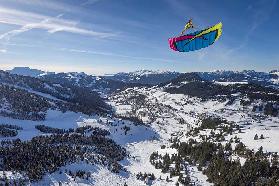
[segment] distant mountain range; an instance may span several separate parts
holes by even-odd
[[[82,72],[80,73],[76,72],[62,73],[46,72],[39,70],[35,69],[31,69],[28,67],[16,67],[8,72],[12,73],[25,76],[38,77],[46,80],[53,81],[57,83],[63,83],[67,82],[73,85],[92,88],[93,89],[110,89],[115,90],[120,88],[131,87],[141,85],[156,85],[167,82],[178,77],[181,73],[179,72],[163,71],[141,70],[133,72],[122,72],[110,75],[98,76],[92,75],[88,75]],[[257,72],[253,70],[235,71],[222,71],[218,71],[210,72],[195,72],[201,79],[218,83],[220,82],[247,83],[259,84],[259,85],[272,87],[275,88],[279,88],[279,74],[278,70],[274,70],[269,72]]]
[[[74,72],[62,73],[46,72],[39,70],[26,67],[17,67],[7,72],[0,70],[0,115],[35,120],[39,120],[44,119],[47,109],[57,109],[66,111],[68,110],[90,114],[94,112],[101,112],[110,110],[104,101],[110,94],[127,88],[140,87],[150,87],[154,86],[161,87],[167,92],[173,94],[178,93],[206,99],[214,99],[218,97],[231,97],[232,94],[240,93],[247,96],[251,99],[260,99],[268,101],[277,101],[279,98],[278,89],[279,91],[278,71],[274,70],[269,73],[252,71],[253,70],[239,72],[229,71],[201,72],[184,73],[164,71],[158,71],[144,70],[126,73],[119,73],[108,76],[96,76],[83,73]],[[28,107],[24,106],[28,102]]]
[[[277,88],[279,88],[279,74],[277,70],[274,70],[268,73],[266,72],[257,72],[253,70],[245,70],[240,72],[236,71],[224,71],[204,72],[198,72],[199,76],[205,80],[217,82],[244,82],[258,84],[264,86],[269,86]]]
[[[118,73],[111,76],[108,76],[107,78],[119,81],[130,83],[136,83],[145,84],[154,85],[166,82],[180,75],[180,73],[179,72],[161,71],[142,70],[126,73]]]

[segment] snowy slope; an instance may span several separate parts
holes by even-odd
[[[17,125],[23,128],[16,137],[1,137],[0,140],[14,139],[29,140],[38,135],[46,135],[36,129],[34,125],[44,125],[55,128],[66,129],[86,126],[97,127],[106,130],[110,132],[108,138],[112,139],[118,144],[125,148],[128,155],[119,163],[125,168],[118,173],[114,173],[106,166],[99,164],[89,164],[84,161],[73,162],[61,167],[55,172],[46,174],[41,181],[29,183],[32,185],[122,185],[126,184],[134,186],[149,185],[176,185],[179,176],[170,177],[170,173],[162,173],[161,169],[156,169],[150,162],[150,156],[154,151],[161,155],[167,154],[177,154],[177,150],[171,147],[171,139],[176,138],[183,142],[189,140],[187,133],[191,130],[200,126],[202,119],[206,116],[214,116],[226,119],[227,121],[235,123],[242,127],[241,132],[235,131],[231,134],[227,135],[222,143],[228,142],[232,138],[238,137],[248,148],[256,150],[262,146],[264,151],[273,152],[279,152],[278,144],[279,128],[279,116],[264,115],[264,111],[257,109],[253,111],[254,106],[266,104],[264,100],[255,100],[248,104],[243,104],[243,101],[249,101],[246,95],[239,93],[231,95],[234,99],[230,100],[228,96],[221,99],[204,99],[183,94],[167,93],[164,88],[186,85],[190,82],[201,82],[200,78],[195,76],[195,74],[187,74],[181,79],[161,86],[147,87],[135,87],[116,92],[110,95],[104,94],[103,96],[109,98],[107,103],[112,106],[115,113],[107,114],[91,114],[90,116],[79,112],[63,112],[53,109],[48,109],[46,113],[46,119],[42,121],[36,121],[13,119],[6,117],[0,117],[2,123]],[[198,185],[214,185],[207,181],[207,177],[194,165],[189,165],[190,178],[192,183]],[[61,76],[79,84],[86,75],[75,73],[68,73]],[[79,170],[83,170],[90,173],[90,178],[74,178],[69,175],[69,170],[75,171]],[[137,179],[138,172],[154,174],[156,180],[141,180]],[[57,98],[51,95],[30,89],[25,90],[56,102]],[[215,81],[223,87],[229,86],[232,84],[246,84],[246,81],[233,81],[229,82],[219,81]],[[16,173],[6,172],[6,176],[10,177],[12,179],[23,177],[23,175]],[[154,72],[137,72],[136,76],[148,76]],[[237,160],[239,158],[242,164],[245,162],[245,158],[234,155],[230,158]],[[205,129],[198,134],[208,135],[213,131]],[[264,139],[254,140],[255,134],[264,136]],[[52,86],[57,87],[64,85],[61,83],[57,83]],[[200,136],[195,136],[195,140],[201,140]],[[217,134],[221,131],[217,129],[213,132]],[[5,176],[0,174],[0,178]]]
[[[256,151],[262,146],[264,151],[273,152],[279,152],[278,146],[277,144],[279,132],[279,118],[264,115],[262,112],[253,112],[252,110],[253,104],[245,106],[240,103],[240,100],[236,99],[231,105],[228,105],[228,100],[221,101],[219,100],[210,100],[204,101],[198,98],[180,94],[171,94],[164,92],[162,88],[156,88],[138,88],[128,89],[111,97],[111,100],[116,109],[116,113],[120,115],[131,115],[139,117],[159,134],[162,143],[168,147],[169,142],[167,141],[172,137],[178,137],[183,141],[187,141],[186,134],[191,128],[199,127],[201,117],[206,115],[217,116],[236,123],[243,127],[241,133],[234,133],[226,137],[227,141],[231,138],[238,137],[247,147]],[[191,174],[191,179],[199,178],[194,182],[203,185],[207,185],[206,177],[194,166],[190,174]],[[142,95],[146,96],[144,101],[135,100],[136,95]],[[259,135],[263,134],[264,139],[254,140],[255,133]],[[166,153],[175,153],[170,147],[165,152],[161,152],[162,154]],[[168,184],[170,185],[175,184],[177,178],[172,178],[173,182]],[[160,153],[160,149],[154,149],[154,152],[159,151]]]

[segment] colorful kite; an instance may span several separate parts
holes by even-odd
[[[182,31],[181,36],[173,38],[170,38],[169,41],[170,48],[176,51],[182,52],[186,52],[198,50],[202,48],[205,48],[214,43],[221,36],[222,32],[222,24],[221,22],[217,24],[216,25],[206,29],[185,35],[183,35],[186,30],[190,28],[193,28],[192,20],[190,20],[185,26],[184,30]]]

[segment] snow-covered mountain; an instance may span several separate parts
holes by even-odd
[[[36,69],[32,69],[28,67],[15,67],[11,70],[7,70],[7,72],[10,72],[8,73],[14,74],[26,76],[35,77],[45,74],[47,72],[45,72],[41,70]]]
[[[121,73],[110,76],[94,76],[76,72],[44,74],[36,77],[24,76],[0,71],[0,159],[0,183],[6,183],[22,185],[149,185],[248,185],[252,183],[260,185],[277,185],[279,180],[278,155],[279,151],[277,143],[279,132],[279,90],[269,84],[255,83],[277,78],[278,71],[264,73],[251,71],[235,72],[178,73],[168,72],[140,71],[132,73]]]
[[[165,90],[172,90],[176,93],[194,94],[191,96],[199,96],[197,95],[202,94],[206,97],[214,96],[219,95],[224,95],[233,94],[238,92],[242,92],[254,94],[257,94],[257,91],[261,96],[270,92],[270,95],[273,95],[273,92],[276,96],[278,91],[272,87],[264,86],[262,86],[253,82],[247,82],[245,83],[241,82],[229,81],[224,84],[220,82],[216,83],[216,81],[204,80],[206,79],[201,78],[199,73],[186,73],[180,75],[176,78],[170,81],[160,85],[161,86],[165,87]]]
[[[115,74],[112,76],[108,76],[107,78],[119,81],[130,83],[134,83],[147,84],[154,85],[166,82],[178,76],[181,73],[176,72],[166,71],[161,71],[143,70],[139,70],[134,72],[124,73],[125,72]]]
[[[73,85],[67,84],[60,84],[42,80],[42,79],[32,77],[13,74],[4,71],[0,71],[0,97],[1,101],[0,106],[0,115],[7,116],[15,118],[37,120],[43,120],[45,116],[48,109],[52,109],[77,111],[82,112],[88,114],[106,110],[108,107],[100,97],[98,93],[89,89],[85,87],[78,87]]]
[[[125,82],[115,80],[108,78],[105,76],[98,76],[88,75],[84,73],[79,73],[71,72],[69,73],[65,73],[47,74],[39,77],[40,79],[57,84],[62,84],[71,86],[75,86],[83,88],[87,88],[93,91],[99,92],[99,93],[103,94],[107,94],[117,90],[123,89],[131,87],[143,86],[143,85],[139,83],[135,83]]]
[[[239,71],[224,71],[216,70],[218,71],[210,72],[199,72],[200,77],[206,80],[218,82],[240,82],[245,83],[250,82],[248,83],[253,83],[265,86],[271,86],[277,88],[279,88],[278,80],[279,78],[278,73],[275,73],[279,71],[274,70],[268,73],[266,72],[257,72],[253,70],[246,70],[238,72]]]

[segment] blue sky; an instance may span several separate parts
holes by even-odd
[[[278,34],[279,26],[279,0],[233,0],[229,1],[217,0],[202,0],[198,1],[192,0],[62,0],[58,1],[52,0],[0,0],[0,69],[9,69],[15,66],[27,66],[52,71],[84,71],[91,74],[100,74],[113,73],[121,71],[132,71],[141,69],[166,70],[185,72],[194,71],[210,71],[219,69],[234,70],[253,69],[259,71],[266,71],[279,68],[279,38]],[[201,29],[215,24],[219,22],[223,22],[223,35],[214,45],[198,51],[186,53],[173,52],[168,45],[168,38],[178,35],[189,18],[193,18],[194,24]]]

